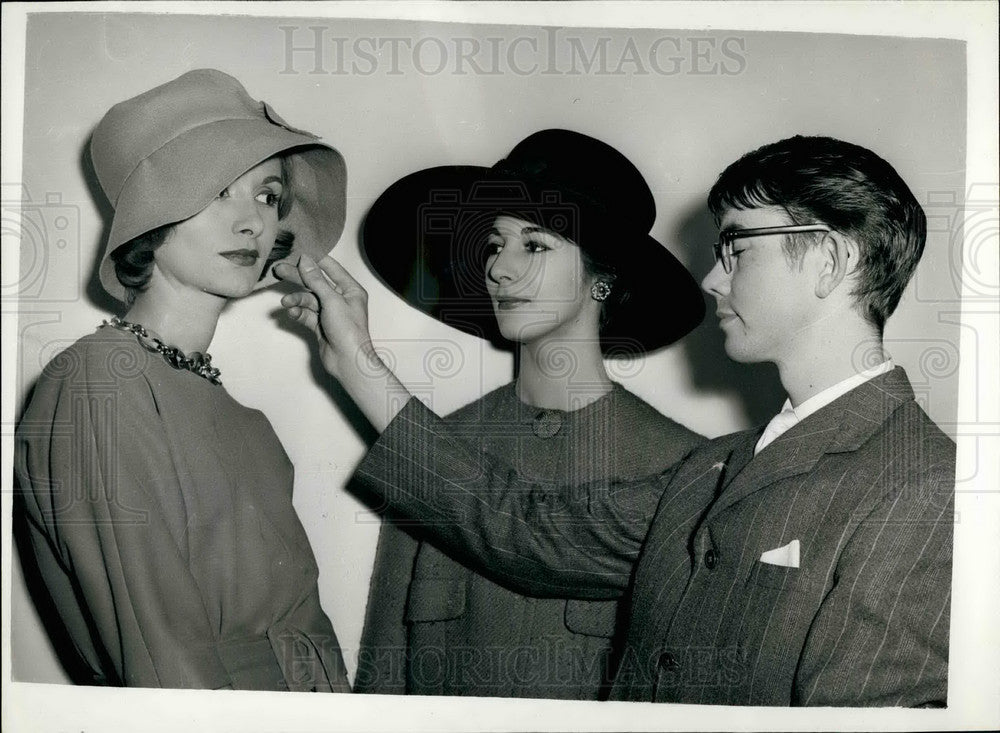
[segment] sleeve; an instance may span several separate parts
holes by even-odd
[[[860,522],[843,550],[837,566],[835,585],[824,600],[808,634],[796,676],[792,704],[822,706],[862,706],[939,707],[946,706],[954,491],[954,459],[917,484],[912,484],[884,499]]]
[[[40,575],[77,650],[92,671],[94,683],[146,687],[217,688],[230,685],[229,675],[217,655],[213,631],[202,598],[187,565],[183,503],[178,478],[149,384],[130,358],[114,351],[96,354],[73,348],[56,358],[41,379],[17,431],[15,460],[28,533]]]
[[[448,425],[416,400],[412,398],[380,437],[361,464],[356,475],[362,486],[385,502],[396,513],[421,523],[420,532],[460,562],[498,579],[519,592],[536,596],[606,599],[620,598],[628,585],[633,568],[669,474],[623,483],[597,482],[578,487],[565,487],[529,482],[450,433]]]

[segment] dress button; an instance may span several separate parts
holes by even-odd
[[[538,437],[544,439],[553,437],[560,432],[563,422],[563,418],[560,412],[552,410],[541,410],[535,417],[532,424],[534,434]]]
[[[710,571],[718,565],[719,555],[715,549],[709,549],[704,556],[704,564]]]
[[[658,665],[662,670],[669,671],[674,671],[679,669],[680,665],[674,656],[671,652],[663,652],[658,659]]]

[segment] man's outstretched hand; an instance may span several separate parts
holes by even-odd
[[[408,393],[378,356],[372,344],[368,326],[367,291],[335,260],[327,255],[317,263],[304,254],[296,267],[285,263],[276,265],[273,271],[278,277],[301,285],[305,290],[283,296],[281,303],[291,317],[311,330],[316,337],[321,360],[325,369],[338,380],[380,433],[407,401],[399,397]]]

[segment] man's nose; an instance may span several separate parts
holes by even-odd
[[[713,267],[701,282],[701,286],[704,291],[714,296],[721,296],[727,294],[729,290],[730,275],[726,273],[722,265],[721,261],[716,261]]]

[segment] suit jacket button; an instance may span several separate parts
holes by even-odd
[[[714,549],[709,549],[704,556],[704,565],[710,570],[714,569],[717,566],[719,558],[719,553]]]
[[[658,665],[662,670],[669,671],[674,671],[680,668],[680,664],[679,663],[671,652],[663,652],[658,659]]]

